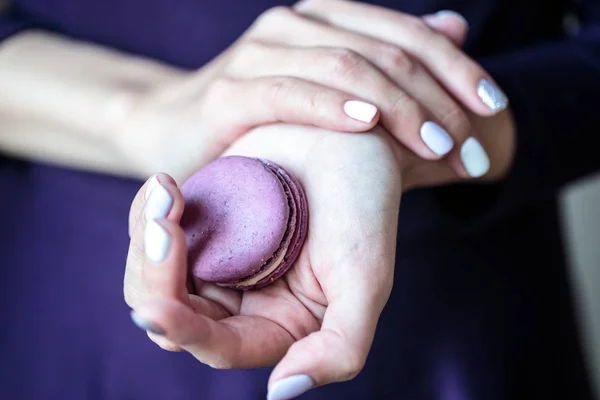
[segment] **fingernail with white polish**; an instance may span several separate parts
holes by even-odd
[[[371,104],[360,101],[353,100],[347,101],[344,105],[344,110],[347,115],[352,118],[359,121],[366,123],[370,123],[374,118],[377,113],[377,107]]]
[[[267,400],[285,400],[292,399],[302,394],[311,389],[314,385],[313,380],[307,375],[294,375],[280,380],[274,383],[268,393]]]
[[[169,249],[171,240],[167,231],[154,220],[147,223],[144,235],[144,244],[147,257],[152,261],[157,264],[161,263],[165,258]]]
[[[422,126],[420,130],[420,135],[423,141],[433,152],[439,156],[442,156],[448,153],[453,147],[453,142],[452,138],[442,127],[435,123],[427,120]]]
[[[141,318],[133,311],[132,311],[130,315],[133,322],[133,323],[141,329],[147,331],[160,335],[164,335],[165,331],[154,324]]]
[[[486,106],[493,112],[498,112],[503,110],[507,108],[508,104],[508,99],[504,92],[493,83],[486,79],[482,79],[479,83],[477,89],[478,95]]]
[[[476,178],[483,176],[488,172],[490,165],[489,159],[485,151],[477,139],[470,137],[463,143],[460,153],[461,159],[466,170],[471,177]]]
[[[168,214],[172,205],[173,200],[166,188],[159,183],[157,183],[154,188],[150,193],[147,200],[144,211],[145,217],[147,221],[160,218],[165,218]]]
[[[439,18],[452,17],[459,19],[460,19],[463,24],[468,27],[468,22],[464,16],[463,16],[459,13],[455,11],[449,10],[441,10],[436,13],[435,16],[439,17]]]
[[[149,181],[145,191],[145,199],[148,199],[149,196],[152,191],[159,183],[158,179],[156,175],[154,175]]]

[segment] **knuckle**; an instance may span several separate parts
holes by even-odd
[[[310,10],[316,6],[320,5],[320,4],[324,0],[302,0],[300,1],[294,5],[294,9],[304,11],[306,11]]]
[[[275,6],[265,11],[257,18],[255,23],[255,27],[267,27],[280,26],[291,18],[298,16],[295,11],[289,7],[283,6]]]
[[[269,79],[265,81],[265,100],[267,104],[273,104],[275,105],[282,104],[283,101],[291,95],[297,85],[293,78],[275,77]]]
[[[232,64],[241,66],[242,67],[250,60],[254,60],[262,58],[267,51],[269,51],[270,47],[267,43],[256,38],[252,38],[245,41],[236,51],[232,61]]]
[[[181,347],[170,341],[169,340],[162,337],[159,337],[154,334],[150,332],[146,333],[150,339],[151,340],[158,346],[162,349],[166,351],[173,352],[182,352],[183,350]]]
[[[353,76],[360,73],[360,71],[364,69],[366,64],[364,58],[354,51],[347,49],[335,49],[330,51],[329,55],[333,71],[339,75],[347,77]]]
[[[353,352],[352,352],[346,356],[344,368],[344,380],[350,380],[356,377],[362,370],[364,368],[365,362],[364,358]]]
[[[423,120],[423,112],[421,108],[418,103],[404,92],[400,92],[393,100],[390,107],[390,113],[395,116],[400,124],[405,125],[408,119],[419,120]]]
[[[427,38],[434,34],[433,33],[432,29],[426,24],[422,18],[411,16],[413,17],[406,18],[405,24],[405,28],[412,37],[420,37]]]
[[[262,40],[261,40],[257,38],[253,38],[245,41],[243,46],[242,47],[244,50],[252,54],[256,54],[260,55],[261,54],[270,48],[268,44]]]
[[[359,374],[365,366],[366,360],[360,351],[353,350],[341,352],[345,355],[340,360],[340,367],[335,380],[342,381],[351,380]],[[329,336],[329,340],[323,341],[324,347],[320,350],[325,352],[340,345],[338,343],[347,343],[348,339],[341,333],[332,330]]]
[[[205,96],[209,103],[218,103],[227,99],[234,89],[235,84],[235,80],[227,77],[218,77],[212,81],[208,88]]]
[[[182,352],[183,350],[178,346],[174,344],[162,343],[157,345],[165,351],[174,352]]]
[[[379,60],[385,72],[392,73],[396,73],[401,72],[406,75],[413,75],[419,70],[419,66],[406,52],[399,48],[394,46],[385,46],[380,52]]]
[[[221,358],[208,363],[207,363],[211,368],[219,370],[230,370],[236,368],[235,364],[233,361],[226,358]]]
[[[306,100],[309,115],[316,115],[322,111],[321,109],[323,94],[324,93],[312,90],[307,93]]]
[[[428,48],[433,48],[438,49],[441,56],[442,64],[443,69],[449,73],[460,73],[461,77],[465,75],[469,76],[479,76],[483,72],[480,66],[474,62],[459,49],[455,45],[449,38],[443,35],[435,33],[431,33],[431,39],[427,45]]]
[[[443,37],[438,38],[440,44],[439,47],[441,49],[445,49],[443,51],[446,55],[447,64],[446,66],[447,70],[452,71],[462,67],[469,67],[470,63],[466,62],[467,58],[463,56],[462,52],[455,47],[447,38]]]
[[[469,134],[472,129],[472,125],[467,115],[463,109],[456,104],[454,104],[446,110],[440,119],[440,123],[444,126],[448,127],[459,139],[465,139]]]

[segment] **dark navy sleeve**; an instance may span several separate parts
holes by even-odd
[[[529,206],[555,198],[560,189],[566,184],[600,170],[600,0],[584,0],[579,3],[579,15],[580,27],[578,32],[560,41],[542,43],[510,53],[497,55],[478,60],[509,96],[511,110],[516,121],[517,141],[516,154],[511,172],[501,183],[489,185],[459,185],[435,190],[440,203],[449,210],[452,217],[475,220],[479,223],[485,220],[500,218],[524,206]]]
[[[16,15],[8,8],[4,8],[0,7],[0,42],[26,28],[31,27],[30,23],[21,17]]]

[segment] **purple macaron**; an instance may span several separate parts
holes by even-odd
[[[271,283],[286,273],[292,266],[299,255],[307,234],[308,210],[306,198],[302,187],[296,179],[277,164],[266,160],[237,156],[231,156],[218,159],[207,165],[186,181],[182,187],[185,206],[181,224],[186,234],[189,266],[194,276],[205,281],[241,290],[259,289]]]

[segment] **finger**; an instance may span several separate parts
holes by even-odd
[[[142,285],[149,298],[159,298],[163,297],[175,299],[191,307],[186,285],[187,279],[187,251],[185,235],[178,223],[164,219],[153,219],[145,223],[143,243],[145,254],[145,260],[142,270]]]
[[[382,44],[376,45],[373,40],[359,37],[352,39],[346,34],[337,34],[327,27],[328,32],[317,36],[330,38],[326,45],[338,43],[350,46],[355,51],[342,48],[310,47],[288,47],[260,42],[255,43],[230,64],[230,74],[245,78],[264,77],[271,75],[293,76],[312,81],[354,94],[377,106],[382,111],[381,122],[399,141],[424,159],[436,159],[446,155],[455,144],[459,145],[472,134],[468,118],[456,103],[424,69],[416,64],[408,65],[411,61],[396,50],[385,50],[396,54],[395,62],[390,62],[381,55]],[[358,52],[372,54],[374,59],[393,76],[393,80],[370,62]],[[303,37],[303,45],[316,44],[323,41],[308,31]]]
[[[147,337],[151,340],[157,345],[164,350],[171,352],[183,352],[184,349],[162,336],[158,334],[153,333],[147,330]]]
[[[300,11],[338,27],[376,38],[398,46],[417,58],[447,89],[454,96],[475,113],[484,116],[492,115],[505,109],[508,105],[507,97],[483,68],[466,55],[444,36],[431,29],[421,18],[364,3],[335,0],[325,1],[309,0],[301,3],[298,7]]]
[[[141,324],[152,328],[158,334],[189,352],[200,361],[215,368],[223,369],[236,368],[253,368],[269,366],[275,364],[284,354],[295,339],[291,335],[288,331],[277,324],[263,317],[237,316],[224,319],[219,322],[213,320],[203,315],[195,313],[186,305],[171,299],[159,299],[148,303],[136,310],[135,317]]]
[[[195,312],[216,320],[232,315],[227,308],[219,303],[220,298],[212,299],[189,294],[186,285],[188,276],[187,259],[187,250],[185,234],[182,229],[176,222],[166,219],[158,219],[145,222],[144,241],[144,246],[145,259],[143,264],[140,282],[144,296],[143,301],[148,301],[154,298],[172,298],[188,306]],[[231,291],[237,300],[237,305],[232,302],[230,306],[239,308],[240,297],[238,293]]]
[[[133,308],[152,293],[144,283],[143,278],[143,272],[147,257],[146,252],[145,239],[147,222],[156,219],[165,219],[176,224],[180,219],[184,208],[183,199],[178,188],[161,174],[150,179],[137,195],[133,205],[131,215],[137,210],[137,217],[130,217],[132,220],[131,225],[135,227],[132,232],[125,270],[124,283],[124,294],[126,303]],[[145,200],[145,192],[149,192],[148,197]],[[157,249],[149,249],[153,252]],[[157,180],[152,182],[153,178]]]
[[[188,294],[186,285],[187,277],[187,256],[185,235],[181,227],[176,223],[167,219],[155,219],[145,222],[144,240],[145,262],[142,271],[141,283],[146,294],[144,301],[155,298],[172,298],[191,308],[194,312],[201,313],[215,319],[227,317],[226,309],[208,300]],[[151,328],[147,332],[150,339],[163,349],[169,351],[182,351],[181,347],[160,335],[156,328]],[[133,321],[143,329],[149,328],[139,324],[133,313]]]
[[[195,291],[198,296],[194,296],[193,298],[202,299],[203,302],[214,304],[218,304],[221,308],[223,312],[219,314],[212,313],[208,313],[205,306],[200,305],[197,308],[197,312],[216,320],[239,314],[242,300],[242,292],[221,287],[215,284],[205,282],[193,276],[193,282]]]
[[[468,22],[462,15],[456,12],[448,10],[443,10],[434,14],[426,15],[422,17],[426,24],[439,33],[443,34],[453,42],[457,47],[462,47],[468,32]]]
[[[297,396],[311,388],[335,382],[340,382],[352,379],[362,370],[372,343],[378,318],[380,313],[379,307],[374,307],[366,303],[361,303],[358,296],[352,294],[337,298],[330,304],[326,312],[321,330],[313,333],[292,345],[285,356],[275,368],[269,380],[269,392],[268,399],[285,399]]]
[[[217,321],[231,316],[231,314],[223,307],[219,304],[198,296],[191,295],[190,297],[191,307],[195,313],[200,314]],[[166,351],[177,352],[185,350],[179,346],[160,334],[155,333],[147,330],[148,325],[138,324],[137,318],[135,313],[133,313],[132,317],[134,321],[141,329],[146,330],[148,336],[153,342]]]
[[[477,137],[466,114],[459,105],[421,65],[396,46],[363,35],[341,30],[316,21],[309,21],[293,13],[285,13],[272,18],[285,20],[287,27],[297,33],[292,37],[285,37],[284,41],[293,45],[312,47],[308,49],[299,49],[260,41],[264,37],[274,37],[273,26],[277,27],[276,23],[267,21],[254,32],[254,40],[239,49],[229,66],[231,74],[248,78],[276,74],[301,77],[354,93],[377,105],[382,112],[381,120],[390,133],[404,145],[424,159],[438,159],[454,148],[454,152],[449,157],[449,162],[457,176],[468,178],[475,169],[463,165],[461,151],[463,144],[470,137]],[[340,49],[324,48],[319,46],[341,47]],[[426,110],[420,110],[419,104]]]
[[[232,141],[241,134],[256,126],[279,122],[303,125],[311,125],[343,132],[361,132],[370,130],[379,120],[379,112],[375,106],[351,95],[324,85],[296,78],[282,76],[278,77],[271,77],[247,80],[223,78],[213,83],[201,104],[198,117],[206,120],[205,116],[210,115],[214,121],[214,115],[223,114],[223,110],[227,110],[227,115],[217,120],[217,124],[224,124],[210,128],[231,131],[234,136],[226,139]]]
[[[129,236],[131,237],[132,233],[136,226],[138,218],[143,208],[150,193],[157,185],[159,183],[171,184],[176,185],[175,180],[169,175],[163,173],[159,173],[150,177],[138,191],[130,207],[128,229]]]

